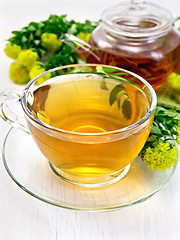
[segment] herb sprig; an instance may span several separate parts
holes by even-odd
[[[178,154],[177,143],[179,142],[180,136],[180,115],[174,110],[168,110],[160,106],[157,106],[153,123],[149,137],[142,150],[140,154],[146,165],[150,170],[164,171],[172,167],[177,162],[178,158]]]
[[[4,50],[7,56],[11,58],[17,60],[11,64],[10,69],[10,78],[16,83],[21,84],[25,84],[33,78],[38,75],[47,70],[54,68],[54,67],[78,63],[80,59],[76,52],[67,45],[59,40],[60,36],[65,33],[71,33],[85,41],[88,41],[93,30],[96,28],[100,21],[98,22],[94,22],[87,20],[83,23],[77,22],[73,20],[68,21],[65,15],[58,16],[56,15],[51,15],[47,20],[39,22],[32,22],[18,31],[12,31],[13,36],[7,41],[9,42]],[[28,62],[32,63],[30,68]],[[26,62],[21,60],[26,58]]]
[[[42,46],[41,39],[42,34],[45,33],[52,33],[56,35],[58,39],[59,39],[62,34],[68,32],[77,35],[81,32],[86,33],[84,34],[91,33],[98,24],[100,22],[92,22],[88,20],[87,20],[83,23],[77,22],[73,20],[68,21],[66,17],[66,15],[56,16],[58,15],[50,15],[50,16],[47,20],[39,22],[32,22],[18,31],[12,31],[13,36],[8,40],[8,41],[19,46],[23,49],[31,49],[37,52],[41,58],[46,53],[46,49]],[[67,53],[71,53],[69,47],[63,43],[64,53],[67,49]]]
[[[180,121],[180,115],[174,110],[168,110],[160,106],[157,106],[155,111],[155,115],[149,138],[148,138],[147,142],[149,142],[144,146],[147,148],[153,142],[156,140],[169,141],[176,141],[176,140],[178,136],[177,127]]]

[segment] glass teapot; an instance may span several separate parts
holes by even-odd
[[[82,59],[84,59],[89,63],[101,63],[120,67],[136,73],[144,78],[156,89],[166,80],[170,73],[178,71],[180,67],[180,35],[178,31],[174,29],[172,23],[173,19],[171,13],[167,10],[152,3],[141,0],[130,0],[106,9],[102,14],[102,22],[92,33],[89,43],[84,42],[76,37],[68,33],[63,35],[60,40],[64,42],[74,49]]]

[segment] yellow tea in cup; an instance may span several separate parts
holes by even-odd
[[[65,70],[41,84],[29,87],[30,93],[26,101],[28,111],[26,115],[29,129],[33,137],[39,148],[49,161],[51,167],[55,173],[70,182],[84,186],[98,186],[105,185],[118,180],[118,178],[140,152],[148,137],[152,123],[155,106],[151,94],[152,89],[149,84],[147,88],[146,82],[138,79],[137,76],[121,69],[109,67],[97,67],[92,65],[72,67],[70,71]]]

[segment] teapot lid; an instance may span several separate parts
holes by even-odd
[[[152,37],[165,35],[172,25],[172,16],[170,12],[166,9],[159,6],[153,3],[143,0],[131,0],[130,2],[126,1],[112,7],[105,9],[102,14],[102,18],[103,22],[108,29],[112,33],[116,35],[120,35],[122,37],[129,37],[137,39],[140,38],[140,39],[148,37]]]

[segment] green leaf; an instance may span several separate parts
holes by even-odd
[[[120,109],[121,98],[117,98],[116,102],[117,101],[118,108]]]
[[[154,134],[150,136],[149,137],[147,141],[149,142],[153,142],[157,140],[155,135]]]
[[[27,37],[24,35],[23,35],[21,40],[23,43],[27,42]]]
[[[36,27],[32,25],[29,25],[28,28],[29,31],[35,31],[36,29]]]
[[[39,28],[43,28],[45,26],[44,22],[39,22],[38,25]]]
[[[21,32],[23,33],[27,33],[28,32],[27,27],[23,27],[25,28],[22,28]]]
[[[39,40],[34,40],[34,43],[37,47],[39,45],[41,41]]]
[[[106,67],[102,67],[102,72],[105,73],[112,73],[118,71],[113,68],[107,67]]]
[[[109,102],[110,106],[115,102],[117,98],[117,95],[120,91],[124,91],[125,89],[123,85],[121,84],[116,85],[112,90],[111,90],[109,98]]]
[[[16,34],[15,35],[20,33],[20,31],[12,31],[12,34]]]
[[[41,35],[41,29],[37,29],[35,33],[36,38],[37,37],[40,37]]]
[[[120,105],[122,96],[125,96],[126,95],[128,99],[127,91],[126,93],[125,87],[124,90],[121,91],[117,94],[116,99],[118,106],[119,110],[120,109]]]
[[[121,72],[115,72],[114,71],[113,76],[118,76],[127,75],[127,73],[123,72],[125,73]],[[126,79],[122,78],[125,80],[128,80]]]
[[[33,31],[35,31],[38,27],[39,29],[39,23],[35,22],[31,22],[30,24],[29,22],[28,29],[28,30]],[[30,28],[30,29],[29,30],[29,28]]]
[[[153,125],[151,129],[151,134],[157,134],[162,135],[162,133],[159,127],[154,125]]]
[[[43,49],[39,48],[39,51],[41,56],[45,54],[47,52]]]
[[[124,116],[127,120],[130,119],[131,119],[132,113],[132,106],[131,102],[129,98],[128,98],[124,100],[122,107],[122,112]]]
[[[105,80],[104,76],[103,78],[102,76],[100,83],[100,88],[104,90],[108,90]]]
[[[30,33],[29,40],[29,41],[33,41],[34,39],[34,37],[32,33]]]

